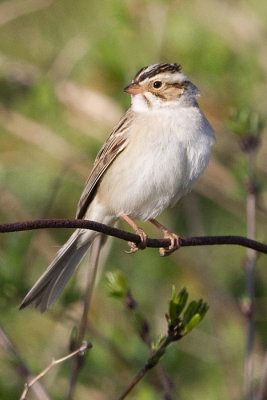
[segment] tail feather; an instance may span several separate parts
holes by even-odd
[[[72,235],[65,245],[60,249],[55,258],[44,273],[35,284],[25,297],[20,306],[20,310],[32,303],[38,308],[43,312],[56,301],[62,291],[73,273],[92,243],[96,235],[93,231],[77,229]]]

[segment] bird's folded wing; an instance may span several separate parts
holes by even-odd
[[[98,183],[100,179],[103,175],[107,169],[115,159],[119,153],[121,153],[126,147],[128,142],[129,130],[132,120],[132,111],[128,110],[118,123],[113,130],[105,143],[102,147],[97,156],[91,173],[88,179],[85,187],[83,191],[77,207],[76,218],[79,219],[83,218],[86,211],[93,197]]]

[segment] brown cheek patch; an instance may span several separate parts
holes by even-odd
[[[175,87],[173,85],[166,90],[165,91],[165,99],[168,101],[176,100],[177,98],[181,97],[184,92],[184,88],[182,87],[179,88]]]
[[[181,89],[186,87],[188,85],[185,83],[173,83],[168,85],[171,87],[180,88]]]
[[[156,97],[160,98],[165,101],[169,100],[167,99],[169,98],[165,95],[168,93],[163,94],[159,92],[152,92],[152,94]]]

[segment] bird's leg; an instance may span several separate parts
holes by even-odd
[[[128,216],[126,214],[122,214],[121,217],[134,229],[136,234],[140,237],[141,242],[137,244],[132,242],[128,242],[130,249],[130,250],[126,252],[130,254],[136,252],[140,249],[145,249],[147,245],[147,235],[141,228],[137,226],[133,220]]]
[[[165,256],[169,255],[180,247],[180,239],[178,235],[169,231],[168,229],[156,220],[154,219],[150,219],[150,222],[163,232],[164,238],[169,239],[170,239],[171,243],[169,247],[167,248],[160,248],[159,251],[161,256]]]

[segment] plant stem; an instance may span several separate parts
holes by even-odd
[[[253,377],[253,356],[254,334],[255,327],[254,326],[254,309],[255,287],[255,268],[257,256],[257,252],[252,249],[247,249],[247,256],[245,261],[246,291],[248,298],[248,306],[245,313],[246,319],[246,343],[244,369],[244,390],[245,400],[253,400],[253,389],[252,385]],[[247,185],[246,213],[247,223],[247,237],[253,240],[255,239],[256,219],[256,195],[254,174],[255,172],[255,150],[251,149],[248,154],[248,167],[249,171],[248,173],[249,177]]]
[[[164,352],[167,347],[173,340],[172,336],[168,335],[155,352],[150,355],[150,356],[144,365],[138,372],[124,392],[123,392],[117,400],[121,400],[125,399],[127,395],[131,392],[138,382],[145,376],[148,371],[157,365]]]
[[[48,373],[54,366],[59,364],[65,361],[79,353],[84,353],[87,349],[91,347],[91,345],[86,342],[84,342],[79,348],[66,356],[56,360],[52,360],[52,362],[40,373],[36,376],[31,379],[31,381],[26,383],[25,386],[24,390],[20,398],[20,400],[25,400],[28,392],[31,386],[33,386],[37,381]]]
[[[102,234],[95,239],[91,249],[90,266],[87,281],[87,286],[85,291],[83,312],[81,318],[78,330],[78,332],[74,347],[80,346],[84,339],[86,333],[88,314],[94,286],[97,268],[99,256],[102,240]],[[79,373],[83,366],[84,357],[79,354],[77,354],[73,361],[71,373],[69,389],[68,393],[67,400],[72,400],[78,377]]]

